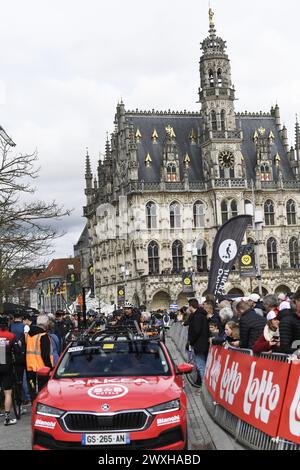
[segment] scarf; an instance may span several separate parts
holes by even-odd
[[[274,335],[275,336],[279,337],[279,329],[277,329],[274,331],[270,329],[268,325],[265,325],[264,329],[264,333],[263,333],[265,340],[269,342],[272,341]]]

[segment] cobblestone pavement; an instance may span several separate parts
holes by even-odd
[[[186,381],[185,387],[188,398],[188,420],[189,450],[199,450],[212,449],[217,450],[221,449],[228,450],[238,450],[243,449],[228,434],[215,424],[208,414],[197,391]],[[30,419],[31,421],[30,407],[26,407],[27,413],[23,415],[16,425],[7,427],[2,426],[4,418],[0,416],[0,450],[27,450],[31,449],[31,440]],[[176,364],[183,362],[182,357],[171,340],[167,338],[167,346]]]
[[[14,425],[6,427],[3,426],[4,417],[0,417],[0,450],[31,450],[31,434],[30,430],[31,426],[31,407],[25,406],[26,414],[22,415],[20,420]]]
[[[214,422],[207,412],[202,402],[201,397],[196,388],[191,386],[187,380],[185,380],[185,388],[188,400],[188,422],[189,444],[189,450],[243,450],[243,447],[238,444],[235,440]],[[167,345],[169,350],[176,364],[183,362],[183,359],[172,340],[168,338]]]

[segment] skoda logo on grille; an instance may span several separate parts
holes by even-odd
[[[111,407],[107,404],[103,404],[101,408],[102,408],[103,411],[108,411],[110,408]]]

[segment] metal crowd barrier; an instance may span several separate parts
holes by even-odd
[[[215,403],[204,383],[202,389],[202,400],[206,409],[215,422],[229,433],[233,435],[236,441],[249,448],[255,450],[300,450],[300,445],[281,439],[273,438],[246,422],[231,413],[219,404]],[[169,331],[169,337],[171,337],[177,348],[185,359],[186,353],[185,348],[187,340],[188,328],[184,326],[179,322],[173,324]],[[290,356],[282,353],[263,353],[258,356],[281,362],[290,362]],[[242,349],[229,346],[228,349],[236,351],[240,353],[253,356],[253,351],[249,349]]]

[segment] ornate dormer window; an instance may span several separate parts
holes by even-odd
[[[271,172],[270,167],[268,163],[263,163],[260,168],[261,170],[261,181],[271,181]]]
[[[172,182],[177,181],[177,168],[175,163],[169,163],[167,166],[167,180],[168,182]]]

